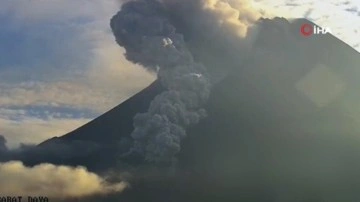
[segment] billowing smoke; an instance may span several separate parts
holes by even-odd
[[[193,1],[167,0],[162,1],[150,0],[141,0],[137,1],[130,1],[122,5],[121,9],[111,20],[111,27],[119,45],[126,49],[126,58],[130,61],[143,65],[147,69],[157,73],[158,79],[167,90],[160,94],[151,102],[147,113],[137,114],[134,118],[134,130],[131,135],[134,140],[134,146],[132,150],[142,155],[150,162],[171,162],[179,151],[181,141],[186,135],[186,128],[191,125],[196,124],[207,115],[203,107],[210,94],[211,84],[214,80],[212,76],[216,69],[228,68],[229,64],[224,64],[214,67],[213,60],[203,54],[204,48],[198,48],[198,45],[204,45],[209,47],[209,55],[220,54],[215,49],[230,49],[233,53],[240,49],[238,45],[231,48],[230,43],[234,38],[239,39],[245,36],[248,25],[252,23],[256,17],[250,10],[247,5],[239,1],[231,1],[211,0],[203,1],[197,0]],[[222,47],[219,42],[215,42],[217,37],[221,41]],[[231,62],[231,58],[233,54],[227,59]],[[196,31],[202,33],[196,35]],[[209,41],[201,41],[205,38]],[[240,9],[235,9],[234,6]]]
[[[21,161],[12,161],[5,163],[0,163],[0,190],[3,195],[16,196],[20,195],[27,196],[45,196],[52,199],[57,198],[61,199],[65,198],[82,197],[98,194],[106,194],[120,192],[127,187],[127,183],[123,182],[111,184],[106,182],[104,179],[97,175],[86,170],[85,168],[80,167],[57,166],[50,164],[41,164],[34,167],[25,167]]]
[[[6,145],[7,140],[6,140],[4,136],[0,135],[0,152],[4,152],[8,150],[7,146]]]

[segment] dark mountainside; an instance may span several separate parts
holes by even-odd
[[[360,96],[358,91],[360,84],[360,54],[350,47],[330,34],[306,38],[300,35],[299,30],[302,23],[310,22],[301,18],[290,22],[282,18],[260,20],[260,32],[249,57],[241,67],[233,68],[225,78],[214,86],[207,104],[208,117],[187,131],[188,135],[182,143],[176,167],[168,176],[163,168],[151,169],[138,157],[120,159],[120,154],[128,150],[131,142],[130,135],[133,129],[133,117],[136,113],[146,111],[150,102],[163,88],[157,81],[128,100],[91,122],[61,137],[47,140],[25,154],[16,157],[31,165],[43,162],[73,165],[83,165],[96,172],[104,172],[117,166],[122,171],[132,170],[134,175],[130,182],[131,188],[120,194],[112,196],[108,201],[230,201],[264,202],[301,201],[312,202],[331,201],[352,202],[360,199],[356,192],[360,189],[360,128],[358,123],[360,116]],[[309,74],[320,65],[319,74]],[[329,96],[328,92],[338,92]],[[305,84],[311,85],[310,90]],[[316,89],[315,94],[311,89]]]

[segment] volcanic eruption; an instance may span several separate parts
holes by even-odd
[[[211,87],[211,78],[205,64],[195,60],[194,55],[188,47],[183,35],[172,22],[176,20],[170,16],[173,12],[184,14],[184,10],[174,6],[180,3],[198,11],[198,16],[194,16],[192,25],[203,21],[201,14],[214,15],[220,20],[225,21],[217,25],[211,25],[211,29],[224,29],[230,25],[234,26],[234,35],[239,34],[239,41],[246,31],[247,27],[240,21],[240,11],[232,7],[233,4],[221,1],[165,1],[143,0],[141,1],[131,1],[123,4],[121,9],[111,20],[111,27],[119,45],[125,48],[127,59],[135,63],[139,63],[147,69],[157,73],[158,79],[166,90],[155,97],[146,113],[138,113],[134,118],[134,130],[131,135],[135,142],[130,153],[134,151],[143,155],[146,160],[154,162],[170,162],[174,160],[174,156],[180,151],[182,139],[186,137],[186,129],[190,126],[196,124],[207,115],[203,106],[208,99]],[[189,26],[190,21],[182,21],[182,26]],[[232,18],[226,18],[228,13]],[[235,33],[241,29],[242,33]],[[220,69],[222,67],[214,67]]]
[[[350,202],[359,200],[358,194],[360,178],[359,120],[360,98],[358,90],[360,71],[359,53],[330,34],[303,38],[299,31],[302,23],[314,24],[306,19],[263,18],[244,1],[232,0],[137,0],[124,3],[121,9],[111,20],[110,24],[117,43],[125,49],[127,59],[157,74],[158,79],[148,87],[98,118],[66,135],[48,140],[37,146],[18,153],[11,158],[21,160],[30,165],[46,162],[71,165],[82,165],[97,173],[103,173],[109,170],[129,171],[133,177],[130,181],[131,189],[113,197],[113,201],[236,201],[259,202],[269,201]],[[169,166],[175,172],[166,172]]]

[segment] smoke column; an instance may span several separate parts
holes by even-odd
[[[154,98],[146,113],[137,114],[134,118],[134,130],[131,136],[134,140],[134,146],[132,150],[144,156],[147,161],[154,162],[171,162],[180,150],[181,141],[186,135],[186,128],[190,125],[197,124],[202,118],[206,117],[206,111],[202,108],[210,95],[211,82],[209,70],[219,68],[211,66],[211,61],[204,60],[199,64],[194,58],[194,47],[189,47],[185,40],[184,35],[178,32],[173,22],[176,17],[189,22],[193,19],[195,23],[187,24],[179,21],[177,26],[181,25],[183,30],[201,31],[204,37],[211,38],[215,36],[223,35],[225,40],[231,41],[245,35],[247,25],[239,20],[243,18],[250,22],[251,15],[240,15],[238,10],[232,8],[230,3],[212,0],[202,1],[195,0],[191,1],[169,0],[162,1],[150,0],[140,0],[138,1],[130,1],[123,4],[121,9],[111,20],[110,25],[115,36],[117,43],[126,49],[125,55],[128,60],[143,66],[148,70],[156,72],[160,81],[166,90]],[[194,16],[203,9],[213,12],[202,12],[202,16]],[[191,17],[185,17],[189,8]],[[222,20],[221,26],[215,22]],[[200,53],[203,49],[195,49]],[[205,19],[213,20],[208,23]],[[200,38],[193,37],[193,41]],[[245,5],[237,3],[240,7]],[[195,34],[188,32],[189,36]]]

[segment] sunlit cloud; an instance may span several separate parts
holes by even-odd
[[[88,171],[83,167],[56,166],[51,164],[42,164],[32,167],[25,167],[22,162],[16,161],[11,161],[13,162],[0,163],[0,178],[2,179],[0,182],[0,189],[3,196],[40,196],[47,197],[51,199],[62,199],[89,196],[96,194],[104,194],[121,192],[128,186],[126,182],[112,183],[113,184],[108,183],[101,177]]]

